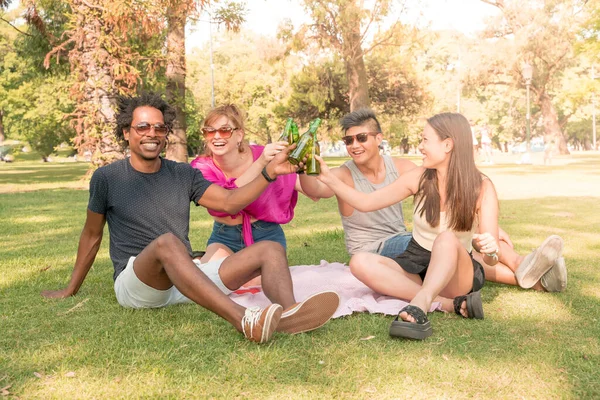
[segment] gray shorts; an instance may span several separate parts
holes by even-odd
[[[117,300],[121,306],[131,308],[155,308],[182,303],[191,303],[192,301],[186,297],[174,286],[166,290],[161,290],[150,287],[139,279],[135,273],[133,266],[135,257],[130,257],[127,266],[118,276],[114,284],[114,288]],[[220,267],[225,258],[203,264],[197,259],[193,260],[197,267],[225,294],[229,295],[232,291],[225,286],[221,280],[219,274]]]

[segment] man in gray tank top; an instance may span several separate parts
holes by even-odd
[[[361,109],[351,112],[342,118],[341,125],[345,135],[342,139],[346,145],[347,152],[352,159],[338,168],[331,168],[331,172],[348,185],[362,192],[369,193],[388,185],[417,165],[408,160],[379,155],[379,146],[383,139],[382,130],[374,112],[368,109]],[[401,202],[378,211],[363,213],[355,209],[337,197],[339,210],[345,235],[346,248],[351,257],[349,264],[353,271],[364,271],[374,266],[380,260],[379,256],[394,258],[405,251],[412,236],[406,229],[403,216]],[[562,240],[554,236],[549,237],[538,249],[526,256],[521,256],[512,249],[512,244],[506,232],[500,229],[500,238],[503,249],[500,253],[500,267],[487,266],[478,252],[474,251],[474,258],[482,264],[485,270],[487,280],[529,288],[535,283],[533,289],[551,291],[562,291],[566,286],[566,269],[563,257],[543,257],[549,249],[562,246]],[[306,195],[316,198],[330,198],[335,194],[314,176],[300,175],[300,183]],[[537,271],[531,279],[516,278],[530,271]]]
[[[345,183],[358,190],[367,193],[372,192],[390,184],[407,171],[416,167],[411,161],[380,154],[379,149],[383,139],[381,127],[374,113],[367,109],[361,109],[345,116],[340,122],[345,133],[343,138],[348,153],[352,159],[340,167],[330,170]],[[406,230],[402,209],[402,202],[378,211],[363,213],[355,209],[337,197],[339,210],[345,235],[346,247],[350,255],[365,252],[374,253],[389,257],[393,257],[404,252],[411,238],[411,234]],[[311,197],[322,198],[330,198],[335,194],[325,185],[312,176],[300,175],[300,181],[304,192]]]

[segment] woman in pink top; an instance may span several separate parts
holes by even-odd
[[[206,145],[206,152],[192,161],[191,165],[201,171],[206,179],[225,188],[234,188],[243,186],[256,177],[273,157],[287,146],[287,142],[275,142],[265,146],[249,145],[245,139],[244,116],[241,109],[231,104],[218,107],[210,111],[204,121],[203,133]],[[236,215],[230,215],[208,209],[214,220],[213,232],[207,243],[206,253],[202,258],[202,263],[213,259],[222,258],[239,251],[255,242],[267,240],[278,242],[286,249],[286,238],[280,225],[292,221],[300,187],[296,174],[277,176],[276,181],[270,184],[260,197]]]

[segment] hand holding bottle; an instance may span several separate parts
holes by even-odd
[[[291,164],[288,160],[289,153],[296,147],[296,143],[290,146],[286,146],[277,153],[266,166],[268,172],[271,177],[293,173],[297,172],[298,166]]]
[[[288,147],[288,142],[279,141],[277,142],[270,143],[265,146],[260,158],[264,165],[271,161],[275,156]]]
[[[493,235],[487,232],[479,234],[473,234],[473,240],[475,247],[479,249],[479,252],[490,257],[497,259],[497,254],[499,250],[499,247]]]
[[[333,182],[334,179],[337,179],[331,172],[327,165],[320,155],[314,155],[315,159],[319,162],[320,168],[320,173],[317,177],[318,180],[328,185]]]

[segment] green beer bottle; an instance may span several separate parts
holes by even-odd
[[[294,122],[292,122],[291,130],[291,134],[288,141],[289,145],[291,145],[295,143],[298,143],[299,139],[299,132],[297,124]]]
[[[285,126],[280,136],[277,141],[285,141],[291,144],[290,142],[291,140],[291,136],[292,126],[294,122],[292,118],[288,118]]]
[[[307,161],[306,170],[306,175],[319,175],[321,171],[320,168],[320,163],[316,160],[315,155],[320,155],[320,147],[316,137],[316,130],[313,137],[313,143],[311,147],[311,152],[309,157]]]
[[[311,154],[306,162],[306,175],[319,175],[321,172],[321,165],[315,157],[315,155],[321,156],[321,152],[319,149],[319,142],[315,141],[313,144]]]
[[[309,128],[300,138],[295,149],[289,154],[288,159],[289,162],[294,165],[297,165],[308,155],[313,142],[316,137],[316,132],[321,122],[321,118],[317,118],[310,122]]]

